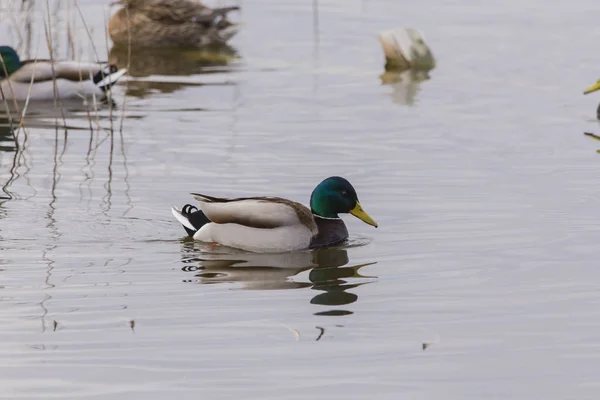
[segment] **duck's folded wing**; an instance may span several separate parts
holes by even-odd
[[[42,82],[52,80],[54,76],[58,79],[65,79],[73,81],[83,81],[91,79],[103,69],[106,65],[98,63],[86,62],[66,61],[52,62],[48,60],[31,60],[24,63],[15,73],[11,74],[10,79],[17,82],[29,83],[33,76],[33,82]]]
[[[219,198],[193,193],[194,198],[200,202],[202,210],[211,222],[220,224],[233,223],[256,228],[275,228],[285,226],[299,225],[299,224],[307,226],[310,230],[316,229],[310,210],[301,204],[289,200],[276,197],[261,197],[229,199],[223,198]]]

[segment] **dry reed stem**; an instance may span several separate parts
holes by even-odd
[[[83,24],[94,54],[94,56],[97,62],[100,62],[97,49],[93,40],[93,35],[92,37],[91,31],[87,24],[77,0],[75,0],[75,6],[79,14],[81,20]],[[95,94],[93,94],[92,97],[95,115],[96,116],[95,123],[98,129],[108,131],[100,125],[98,109],[98,103]]]
[[[130,21],[128,9],[127,7],[125,8],[127,24],[128,40],[127,66],[127,70],[130,71],[131,55],[131,36]],[[123,102],[121,109],[121,114],[120,127],[119,131],[122,139],[123,128],[125,116],[125,111],[127,96],[127,92],[129,85],[129,81],[126,82],[126,87],[124,91]]]
[[[81,61],[81,53],[75,58],[75,41],[72,35],[73,30],[71,27],[71,22],[76,20],[68,17],[67,29],[67,33],[68,39],[71,45],[71,50],[73,54],[73,59],[80,63]],[[85,108],[85,109],[90,131],[92,135],[94,130],[93,123],[93,118],[88,107]],[[79,78],[83,92],[83,77],[81,69],[79,72]],[[70,16],[70,11],[71,1],[69,0],[67,7],[67,12]],[[88,78],[92,78],[91,74]],[[82,96],[84,100],[86,98]]]
[[[54,66],[55,60],[54,53],[54,49],[52,45],[52,39],[51,16],[50,9],[49,0],[46,0],[46,8],[48,20],[44,20],[45,34],[46,38],[46,42],[49,53],[52,73],[52,77],[54,96],[54,106],[60,105],[61,116],[63,120],[63,124],[66,134],[67,127],[66,118],[64,113],[64,109],[61,102],[60,102],[57,83],[56,76],[56,72]],[[28,95],[28,99],[31,92],[31,87]]]
[[[89,28],[86,22],[82,12],[77,1],[78,0],[75,0],[75,6],[78,11],[79,14],[85,30],[87,34],[90,41],[90,43],[94,52],[95,57],[98,62],[99,60],[98,53]]]
[[[21,129],[24,129],[24,123],[26,114],[31,96],[35,75],[35,69],[37,65],[37,61],[39,50],[39,42],[37,48],[36,46],[36,51],[34,65],[34,72],[32,75],[28,88],[28,92],[22,112],[20,112],[21,116],[19,122],[18,131],[19,133]]]
[[[22,43],[23,39],[23,35],[21,33],[20,29],[21,25],[16,19],[12,9],[10,9],[8,13],[9,13],[10,19],[13,24],[14,30],[17,34],[19,43]],[[23,0],[22,6],[24,6],[24,2]]]
[[[34,69],[34,73],[31,78],[29,85],[27,97],[21,114],[18,130],[22,128],[24,129],[24,125],[25,117],[31,95],[34,80],[35,76],[35,66]],[[37,64],[37,53],[36,56],[36,61],[34,62],[34,66],[38,65]]]
[[[82,22],[92,48],[96,62],[100,62],[97,49],[92,36],[91,30],[86,22],[85,18],[77,1],[77,0],[74,3],[79,15]],[[97,129],[105,131],[108,135],[109,131],[100,125],[99,115],[98,110],[98,102],[95,95],[93,93],[92,97],[95,115],[96,119],[94,120],[95,126],[96,124]]]
[[[73,39],[71,24],[72,17],[71,16],[71,0],[67,0],[67,7],[66,11],[67,17],[66,16],[67,22],[66,31],[68,47],[70,50],[70,58],[75,58],[75,43]]]
[[[105,91],[105,95],[109,101],[108,100],[109,106],[109,111],[110,131],[111,135],[113,135],[114,131],[113,122],[113,109],[112,92],[109,87],[109,89]],[[108,52],[108,31],[106,27],[107,27],[108,22],[106,16],[106,8],[103,14],[104,20],[104,27],[105,27],[104,31],[105,45]],[[108,60],[106,61],[110,64]],[[109,72],[110,74],[110,69]]]

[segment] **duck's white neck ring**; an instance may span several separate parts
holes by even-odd
[[[341,218],[337,217],[338,218],[334,218],[324,217],[313,213],[313,215],[314,217],[326,220],[341,220]]]

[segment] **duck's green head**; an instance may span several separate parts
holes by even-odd
[[[0,78],[9,76],[13,73],[20,68],[21,64],[19,57],[16,51],[12,47],[8,46],[0,46]]]
[[[600,90],[600,80],[599,80],[591,86],[587,88],[584,92],[584,94],[588,94],[594,92],[598,90]]]
[[[338,214],[343,213],[350,213],[368,224],[377,227],[377,223],[363,210],[360,204],[355,189],[345,178],[334,176],[323,180],[314,190],[311,195],[310,204],[312,212],[317,215],[326,218],[339,218]]]

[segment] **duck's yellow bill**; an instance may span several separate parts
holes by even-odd
[[[359,202],[357,202],[355,207],[351,210],[350,209],[350,213],[364,222],[375,227],[378,227],[377,223],[363,210]]]
[[[597,82],[591,86],[587,88],[584,92],[584,94],[588,94],[594,92],[598,90],[600,90],[600,81]]]

